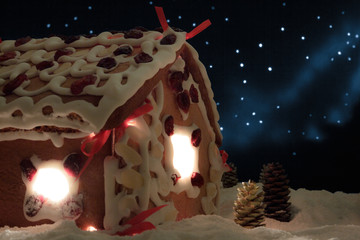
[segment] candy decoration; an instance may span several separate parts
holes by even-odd
[[[193,38],[195,36],[204,30],[211,25],[211,23],[209,19],[207,19],[190,32],[188,33],[186,33],[186,40]],[[155,7],[156,12],[160,23],[164,32],[167,30],[168,26],[168,24],[162,7]]]
[[[16,57],[16,53],[14,52],[7,52],[0,56],[0,62],[6,61],[7,60],[12,59]]]
[[[15,44],[15,48],[16,47],[20,46],[28,42],[32,39],[30,36],[28,36],[26,37],[17,39],[14,44]]]
[[[26,215],[30,217],[34,217],[39,212],[42,207],[44,202],[45,202],[44,198],[41,196],[37,196],[31,195],[26,199],[24,207],[25,213]]]
[[[168,26],[168,25],[164,12],[162,7],[155,7],[156,12],[160,23],[164,32],[167,30]]]
[[[193,171],[191,178],[191,182],[192,186],[196,186],[200,188],[200,187],[204,185],[204,180],[200,173],[194,172]]]
[[[30,159],[26,158],[27,159],[23,159],[20,163],[20,167],[22,171],[22,172],[26,178],[30,181],[32,181],[33,178],[37,171],[37,170],[34,166]]]
[[[201,139],[201,130],[199,129],[197,129],[193,131],[191,136],[191,140],[192,144],[194,147],[198,147],[200,145]]]
[[[173,185],[177,185],[176,184],[181,177],[178,177],[177,174],[172,174],[171,178],[173,181]]]
[[[126,224],[131,226],[123,231],[115,233],[117,234],[115,235],[124,236],[131,236],[142,233],[143,232],[147,230],[155,229],[155,227],[152,223],[144,221],[147,218],[161,209],[168,205],[163,205],[156,207],[142,212],[128,221]]]
[[[176,35],[172,34],[170,34],[161,39],[160,44],[163,45],[170,45],[175,43],[176,39]]]
[[[180,71],[176,71],[171,73],[168,80],[168,84],[169,86],[174,92],[179,93],[183,91],[182,82],[183,84],[183,73]]]
[[[3,88],[3,92],[5,95],[9,95],[10,94],[25,81],[29,80],[26,74],[20,74],[14,79],[8,82]]]
[[[226,172],[228,172],[232,170],[231,168],[226,162],[228,158],[228,153],[224,150],[220,150],[220,154],[222,159],[224,168],[225,168]]]
[[[211,23],[209,19],[206,20],[199,25],[189,33],[186,33],[186,40],[187,40],[194,37],[195,36],[204,30],[211,25]]]
[[[150,62],[154,59],[149,55],[146,53],[142,52],[140,53],[134,57],[134,59],[137,64],[141,63],[145,63]]]
[[[135,29],[133,29],[129,31],[124,34],[124,37],[125,39],[129,38],[138,39],[143,37],[143,33],[142,31]]]
[[[98,62],[97,66],[100,67],[108,69],[110,69],[116,66],[116,64],[117,64],[115,59],[110,57],[107,57],[102,59]]]
[[[37,70],[41,71],[43,70],[51,67],[55,65],[54,64],[52,61],[43,61],[39,63],[36,65]]]
[[[72,54],[73,52],[71,50],[65,49],[60,49],[56,51],[54,56],[54,60],[57,61],[58,61],[58,60],[61,56],[68,55]]]
[[[70,154],[66,159],[63,164],[64,167],[67,173],[72,176],[77,176],[79,173],[81,168],[82,162],[82,158],[80,154],[76,153],[72,154]]]
[[[172,116],[168,116],[164,123],[164,125],[165,131],[168,136],[170,136],[174,134],[174,120]]]
[[[120,46],[120,47],[116,49],[113,53],[116,57],[117,56],[122,54],[131,55],[132,53],[132,48],[129,46]]]
[[[178,94],[176,99],[177,101],[177,103],[180,109],[182,109],[186,114],[189,110],[190,106],[190,98],[187,90],[184,91]]]
[[[199,101],[198,95],[198,91],[194,86],[194,84],[192,84],[189,91],[190,97],[192,102],[194,103],[198,103]]]
[[[72,83],[70,89],[72,94],[77,95],[81,93],[86,86],[94,84],[96,81],[96,76],[94,75],[87,75],[82,78],[77,80]]]

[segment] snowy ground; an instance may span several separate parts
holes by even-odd
[[[198,216],[177,222],[168,223],[157,227],[156,230],[147,231],[139,235],[131,237],[126,237],[110,236],[106,234],[98,232],[87,232],[78,229],[73,222],[61,222],[51,225],[44,225],[36,227],[22,228],[0,228],[0,240],[23,240],[27,239],[44,240],[105,240],[128,239],[175,240],[183,240],[196,239],[203,240],[222,239],[229,240],[233,239],[240,240],[354,240],[360,240],[360,194],[347,194],[340,192],[332,193],[325,191],[309,191],[304,189],[294,190],[291,191],[291,200],[294,213],[294,217],[292,221],[288,223],[283,223],[270,219],[266,219],[266,227],[262,227],[254,229],[245,229],[234,223],[232,210],[233,204],[237,194],[236,187],[227,189],[223,189],[219,215],[205,216]]]

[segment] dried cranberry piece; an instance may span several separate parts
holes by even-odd
[[[70,88],[72,94],[77,95],[81,93],[86,86],[91,85],[95,83],[97,78],[93,75],[87,75],[80,79],[78,79],[72,83],[71,87]]]
[[[194,147],[198,147],[200,145],[201,139],[201,130],[199,129],[197,129],[192,132],[191,140],[192,144]]]
[[[140,53],[136,56],[134,58],[135,62],[139,64],[140,63],[147,63],[152,61],[154,59],[151,56],[143,52]]]
[[[173,182],[173,185],[177,185],[176,184],[181,177],[178,177],[177,174],[172,174],[171,178]]]
[[[185,81],[188,80],[189,76],[190,72],[189,74],[189,70],[188,66],[185,66],[183,76],[183,78]]]
[[[171,89],[177,93],[182,92],[183,90],[182,84],[183,80],[183,73],[179,71],[178,71],[171,73],[171,74],[168,80],[169,85]]]
[[[36,68],[41,71],[43,70],[51,67],[55,65],[54,64],[52,61],[43,61],[41,62],[37,64],[36,63]]]
[[[67,219],[74,219],[81,215],[81,214],[83,211],[83,205],[81,200],[73,198],[68,200],[63,204],[61,208],[62,212],[62,216]]]
[[[200,187],[204,185],[204,180],[200,173],[194,172],[193,171],[191,178],[191,182],[192,186],[196,186],[200,188]]]
[[[177,95],[177,103],[180,109],[181,109],[186,113],[188,112],[190,105],[190,98],[188,93],[189,92],[185,90],[185,91],[182,92]]]
[[[183,29],[175,27],[171,28],[176,32],[185,32]]]
[[[56,51],[54,56],[54,60],[57,61],[58,61],[58,60],[61,56],[68,55],[72,54],[73,52],[71,50],[65,49],[60,49]]]
[[[32,217],[33,217],[38,214],[38,213],[42,207],[44,202],[45,202],[44,198],[41,196],[36,196],[32,195],[28,197],[25,202],[24,209],[27,216]]]
[[[20,38],[15,41],[15,47],[17,47],[24,44],[28,42],[32,39],[30,36],[28,36],[26,37]]]
[[[175,43],[176,39],[176,35],[174,34],[170,34],[161,39],[160,44],[163,45],[170,45]]]
[[[16,53],[14,52],[7,52],[0,56],[0,62],[6,61],[7,60],[12,59],[16,57]]]
[[[80,36],[60,36],[61,39],[63,39],[65,44],[69,44],[75,41],[80,39]]]
[[[192,102],[197,103],[199,102],[198,93],[198,91],[193,84],[192,84],[190,88],[189,92],[191,99]]]
[[[77,153],[75,153],[69,155],[64,162],[63,165],[67,173],[72,176],[77,177],[80,172],[82,165],[83,161],[81,155]]]
[[[30,181],[32,181],[33,178],[37,171],[37,170],[32,163],[30,159],[26,158],[27,159],[23,159],[20,163],[20,167],[22,171],[22,172],[26,178]]]
[[[173,135],[174,131],[174,120],[172,116],[168,116],[165,121],[164,124],[165,131],[168,136],[169,136]]]
[[[141,26],[137,26],[133,29],[139,30],[143,32],[147,32],[149,30],[146,28]]]
[[[110,57],[107,57],[102,59],[98,62],[97,66],[100,67],[102,67],[108,69],[110,69],[116,66],[116,61],[115,59]]]
[[[153,30],[161,33],[163,33],[163,28],[162,27],[158,27]]]
[[[9,95],[10,94],[25,81],[29,79],[28,78],[26,74],[20,74],[14,79],[8,82],[3,88],[3,92],[5,95]]]
[[[116,49],[113,53],[116,57],[117,56],[121,54],[131,55],[132,51],[132,48],[129,46],[120,46],[120,47]]]
[[[124,34],[124,37],[125,39],[130,38],[138,39],[143,37],[143,32],[141,30],[133,29],[129,31]]]

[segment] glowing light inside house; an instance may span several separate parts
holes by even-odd
[[[96,228],[92,226],[88,226],[86,229],[86,231],[88,231],[93,232],[98,230]]]
[[[53,168],[40,168],[36,174],[33,181],[33,190],[37,193],[52,201],[57,202],[62,200],[68,195],[69,191],[69,183],[65,175],[65,172],[60,171],[59,169]]]
[[[179,171],[181,178],[186,178],[191,176],[194,170],[195,158],[195,151],[193,146],[192,146],[190,137],[185,135],[179,134],[173,134],[171,137],[171,141],[173,148],[173,165],[175,169]]]

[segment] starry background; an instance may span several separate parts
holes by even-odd
[[[331,191],[360,192],[357,175],[360,158],[360,53],[360,3],[356,1],[342,1],[239,0],[235,1],[223,0],[190,0],[74,1],[10,1],[6,0],[1,2],[0,25],[0,38],[5,39],[15,39],[29,35],[33,37],[45,37],[51,34],[65,34],[70,35],[100,33],[106,30],[127,30],[137,26],[153,29],[160,26],[153,6],[162,6],[170,26],[174,26],[189,32],[204,20],[210,19],[212,23],[210,27],[189,41],[199,52],[200,58],[206,67],[211,80],[220,116],[220,124],[224,139],[223,147],[230,155],[229,160],[237,165],[239,180],[244,181],[251,179],[257,181],[262,165],[269,162],[281,162],[288,173],[291,188],[325,189]]]

